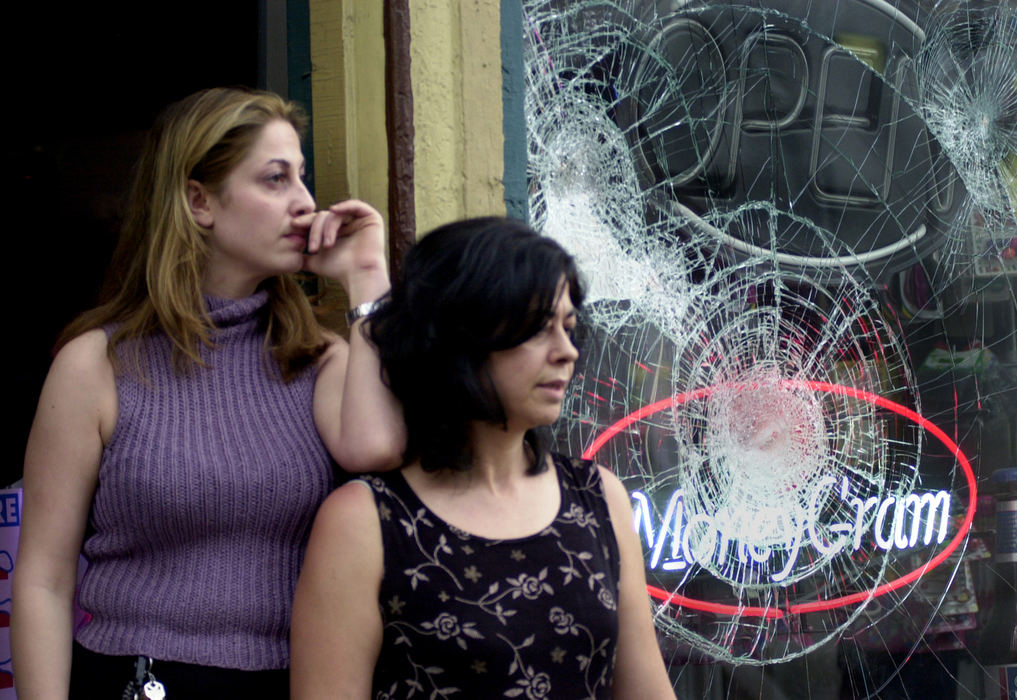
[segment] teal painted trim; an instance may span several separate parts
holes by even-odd
[[[503,179],[507,216],[527,221],[528,215],[527,151],[524,104],[525,78],[523,63],[523,17],[521,0],[501,0],[501,45],[503,100],[504,169]]]
[[[287,50],[288,98],[302,105],[307,113],[309,119],[308,130],[303,143],[305,160],[306,181],[310,192],[315,193],[312,96],[310,26],[310,13],[308,0],[287,0]]]

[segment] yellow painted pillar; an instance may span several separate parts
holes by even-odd
[[[350,197],[366,200],[386,215],[387,209],[387,139],[385,127],[384,50],[382,4],[380,0],[309,0],[310,16],[316,193],[321,206]]]
[[[414,203],[418,233],[457,218],[505,213],[503,178],[504,167],[502,122],[500,6],[496,0],[410,0],[411,52],[414,122]],[[316,191],[320,204],[351,196],[367,200],[387,214],[388,180],[384,69],[383,0],[310,0],[310,14]]]
[[[465,214],[469,216],[505,214],[503,112],[500,3],[488,0],[461,0],[463,55],[463,103],[465,139],[463,157]]]
[[[315,193],[319,208],[350,197],[361,199],[376,207],[387,221],[388,197],[388,166],[384,80],[385,54],[381,0],[309,0],[314,162],[315,166]],[[319,305],[325,311],[323,322],[332,329],[345,326],[342,312],[348,304],[340,285],[327,282]]]
[[[411,51],[415,139],[415,207],[418,232],[422,233],[440,224],[463,217],[504,213],[502,107],[501,83],[500,4],[492,0],[411,0]]]

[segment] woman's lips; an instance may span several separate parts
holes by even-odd
[[[284,238],[298,245],[302,248],[306,247],[307,238],[307,234],[304,232],[292,232],[285,235],[284,234]]]
[[[536,386],[541,389],[562,398],[564,395],[567,382],[559,380],[560,381],[542,382]]]

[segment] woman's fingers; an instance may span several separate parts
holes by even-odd
[[[385,259],[384,226],[382,217],[373,207],[359,200],[348,200],[331,205],[328,209],[293,219],[295,224],[306,225],[308,230],[304,269],[340,282],[348,291],[353,276],[374,275],[380,271],[387,276]]]
[[[294,228],[303,229],[309,228],[313,222],[318,212],[308,212],[310,213],[303,214],[296,217],[291,221]]]
[[[365,202],[355,199],[350,199],[330,205],[328,209],[332,213],[345,218],[351,221],[359,219],[375,219],[379,225],[381,222],[381,216],[376,209]]]
[[[380,225],[380,215],[375,222],[373,215],[377,214],[368,209],[368,213],[361,215],[348,209],[342,209],[337,212],[331,209],[295,217],[292,223],[296,228],[308,228],[307,245],[307,253],[312,254],[332,248],[340,238],[348,237],[367,227],[376,224]]]
[[[295,217],[292,221],[292,227],[299,230],[306,230],[305,254],[316,253],[320,247],[320,231],[319,214],[322,212],[312,212]]]
[[[308,252],[313,254],[319,252],[322,248],[325,242],[326,227],[328,215],[328,212],[317,212],[311,227],[308,239]]]

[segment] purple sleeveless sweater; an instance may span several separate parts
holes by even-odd
[[[117,377],[118,413],[116,428],[103,453],[91,516],[93,531],[83,549],[90,562],[80,589],[79,603],[93,618],[76,633],[77,642],[94,651],[112,655],[146,655],[159,659],[246,670],[285,668],[289,663],[288,635],[293,592],[314,514],[332,486],[333,463],[313,424],[312,400],[316,371],[309,368],[286,385],[279,378],[275,362],[263,351],[266,291],[242,300],[205,299],[217,329],[214,350],[201,349],[208,368],[192,366],[186,374],[174,372],[170,341],[161,334],[142,341],[143,379],[127,368]]]

